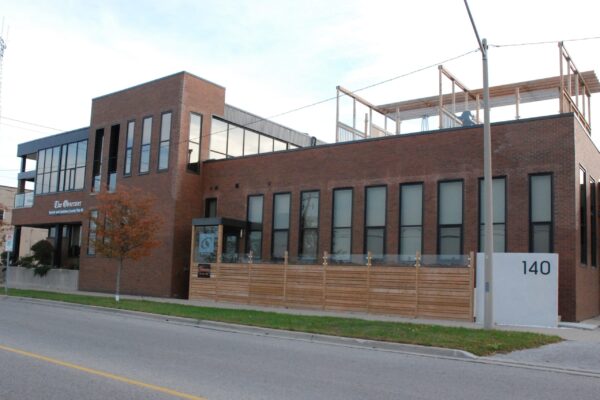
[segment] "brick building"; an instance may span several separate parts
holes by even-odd
[[[137,187],[154,194],[158,198],[157,207],[165,221],[159,236],[162,245],[138,263],[126,263],[121,282],[122,293],[187,297],[192,219],[232,221],[223,241],[223,257],[251,251],[257,259],[279,259],[287,249],[290,258],[318,260],[325,250],[341,260],[369,252],[383,260],[389,254],[410,260],[416,254],[461,255],[481,248],[482,126],[472,112],[478,108],[480,91],[470,91],[452,77],[465,101],[441,93],[433,98],[376,106],[338,87],[338,92],[352,101],[351,121],[344,122],[342,104],[338,103],[337,143],[329,144],[226,104],[225,88],[184,72],[93,99],[90,127],[21,144],[17,151],[23,162],[18,185],[23,191],[26,182],[34,182],[36,191],[13,212],[15,226],[47,227],[59,251],[54,262],[61,266],[78,259],[81,290],[113,291],[117,264],[94,254],[87,241],[91,229],[85,212],[94,209],[96,192]],[[600,275],[598,271],[598,181],[600,177],[600,154],[591,139],[589,96],[600,90],[597,76],[592,72],[574,76],[550,78],[492,88],[492,105],[504,105],[517,91],[516,105],[540,99],[560,98],[560,114],[492,123],[495,251],[514,252],[557,252],[560,258],[559,311],[564,320],[579,320],[600,314]],[[425,115],[440,119],[437,129],[403,134],[400,122]],[[564,101],[562,93],[573,89],[570,82],[576,82],[578,94]]]

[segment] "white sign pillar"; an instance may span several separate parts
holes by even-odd
[[[493,314],[496,325],[532,326],[556,327],[558,323],[558,254],[552,253],[493,253],[493,259],[494,267],[493,271],[494,291]],[[484,316],[484,297],[485,293],[484,268],[484,253],[477,253],[477,262],[476,318],[478,323],[482,323]]]

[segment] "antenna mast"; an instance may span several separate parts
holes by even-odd
[[[4,20],[3,18],[2,25],[2,30],[0,33],[0,119],[1,117],[1,109],[2,79],[3,64],[4,50],[7,48],[6,43],[3,37],[4,33]]]

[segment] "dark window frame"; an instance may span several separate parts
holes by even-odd
[[[507,175],[501,175],[497,176],[492,176],[492,186],[495,179],[504,179],[505,183],[504,188],[504,223],[493,223],[494,226],[499,225],[504,225],[504,252],[509,252],[508,247],[508,225],[508,217],[508,199],[507,195],[508,191],[508,180]],[[480,231],[483,227],[482,214],[483,206],[481,203],[482,196],[481,189],[481,182],[485,179],[482,177],[478,177],[478,229],[479,227],[478,236],[478,251],[481,252],[483,251],[483,243],[481,243],[481,236]],[[492,195],[493,193],[493,186],[492,188]]]
[[[420,249],[420,253],[423,254],[424,229],[425,211],[425,185],[423,181],[416,181],[414,182],[407,182],[399,184],[398,216],[399,220],[398,241],[398,254],[402,256],[402,228],[405,227],[411,228],[412,227],[421,227]],[[421,225],[402,225],[402,188],[406,186],[414,186],[419,184],[421,187]]]
[[[199,174],[200,170],[201,158],[201,149],[202,137],[204,118],[203,114],[197,112],[189,111],[188,134],[187,138],[188,140],[188,153],[186,159],[186,170],[194,173]],[[200,119],[200,127],[198,137],[198,143],[190,140],[191,127],[192,115],[198,116]],[[198,150],[198,162],[190,162],[190,154],[191,156],[190,147],[190,143],[197,145]]]
[[[319,252],[320,244],[319,240],[320,236],[321,196],[320,189],[314,189],[310,190],[304,190],[300,192],[299,211],[299,223],[298,254],[298,258],[302,257],[304,260],[303,247],[304,232],[308,230],[316,232],[316,238],[317,247],[315,256],[315,260],[319,260]],[[302,215],[303,195],[306,193],[318,193],[317,222],[317,228],[304,228],[303,218]],[[307,261],[310,258],[306,258]]]
[[[94,140],[93,158],[92,165],[92,174],[91,191],[95,193],[99,192],[101,188],[102,172],[102,165],[103,151],[105,139],[105,128],[96,129]],[[99,141],[98,137],[101,137],[100,142]],[[96,179],[97,181],[97,187],[96,184]]]
[[[465,197],[465,180],[461,178],[459,179],[455,179],[439,180],[437,183],[437,242],[436,247],[438,255],[441,255],[441,232],[442,228],[460,228],[460,243],[459,248],[460,254],[464,254],[464,239]],[[440,188],[443,183],[450,183],[453,182],[461,182],[461,204],[461,224],[440,224],[440,207],[441,203],[440,198]]]
[[[264,221],[265,198],[265,194],[251,194],[247,196],[246,205],[246,221],[250,227],[246,235],[245,245],[247,254],[251,250],[249,242],[250,238],[250,234],[253,232],[261,232],[260,245],[260,258],[262,258],[263,254],[264,231],[263,227]],[[250,202],[250,197],[258,197],[262,198],[261,223],[260,221],[261,229],[253,229],[252,224],[249,220]]]
[[[381,257],[384,257],[386,253],[387,229],[388,218],[387,214],[388,208],[388,184],[376,184],[374,185],[369,185],[364,187],[364,191],[363,224],[363,253],[366,254],[368,253],[367,245],[368,229],[383,229],[383,247]],[[368,190],[374,188],[385,188],[384,213],[384,226],[367,226],[367,213],[368,205],[367,200],[368,198],[367,194]]]
[[[151,163],[152,139],[154,120],[153,116],[149,115],[142,118],[140,141],[139,158],[138,175],[142,175],[149,174],[151,170]],[[150,125],[150,130],[149,139],[148,143],[144,144],[144,129],[145,121],[149,119],[151,120]],[[148,147],[148,166],[146,171],[142,171],[142,159],[145,147]]]
[[[597,214],[597,203],[596,182],[593,177],[589,176],[590,196],[590,227],[591,235],[590,239],[591,261],[590,263],[592,267],[597,267],[597,231],[596,233],[597,226],[597,222],[596,218]]]
[[[587,185],[587,170],[581,165],[579,165],[579,210],[580,214],[579,217],[580,239],[580,264],[583,266],[587,265],[588,261],[588,211],[587,192],[588,194]]]
[[[335,230],[338,229],[349,229],[350,235],[350,250],[348,256],[350,261],[353,251],[353,236],[354,202],[354,187],[339,187],[337,188],[333,188],[331,198],[331,216],[330,253],[330,257],[333,257],[335,255],[333,251]],[[351,194],[351,198],[350,221],[351,223],[349,227],[335,227],[335,191],[343,191],[345,190],[350,190]]]
[[[125,149],[124,156],[123,173],[123,177],[128,177],[132,175],[133,167],[133,150],[135,142],[135,134],[136,120],[132,119],[127,121],[126,127],[125,140]],[[128,146],[129,138],[129,127],[133,122],[133,127],[131,133],[131,146]],[[127,158],[129,154],[129,171],[127,171]]]
[[[289,256],[290,234],[291,222],[292,198],[292,194],[289,190],[285,192],[277,192],[273,193],[272,200],[272,204],[271,237],[271,260],[279,260],[284,258],[274,257],[274,240],[276,232],[287,232],[287,243],[286,248]],[[275,229],[275,200],[276,196],[281,195],[289,195],[288,229]]]
[[[107,191],[112,192],[116,191],[116,182],[117,178],[119,150],[120,130],[121,124],[113,124],[110,128],[110,134],[108,147],[109,149],[108,154],[106,187]],[[114,176],[114,186],[111,186],[111,176]],[[116,144],[112,141],[116,139]]]
[[[539,173],[533,173],[528,175],[529,199],[528,203],[529,211],[529,248],[529,252],[533,253],[533,227],[536,226],[548,225],[550,229],[549,232],[550,242],[549,250],[551,254],[554,249],[554,179],[553,172],[541,172]],[[537,176],[550,176],[550,214],[551,218],[550,222],[532,222],[532,178]]]
[[[158,135],[158,141],[157,168],[157,172],[161,172],[168,171],[171,159],[170,155],[171,145],[170,147],[173,128],[173,114],[172,110],[162,111],[160,117],[160,129]],[[170,114],[169,135],[167,140],[162,140],[162,134],[163,120],[166,114]],[[167,143],[167,163],[166,167],[162,168],[160,167],[161,163],[161,148],[163,143]]]
[[[91,217],[88,222],[87,248],[86,253],[89,256],[96,256],[96,251],[95,246],[91,246],[92,236],[95,241],[97,237],[97,225],[93,221]],[[98,210],[90,210],[90,216],[94,218],[98,218]],[[94,226],[92,229],[92,225]]]
[[[204,199],[204,217],[207,218],[216,217],[218,214],[218,198],[216,197],[208,197]],[[209,215],[210,208],[209,204],[211,203],[214,202],[215,207],[215,211],[213,216]]]

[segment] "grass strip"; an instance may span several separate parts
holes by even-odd
[[[31,290],[9,289],[10,296],[44,299],[86,305],[143,312],[163,315],[222,322],[285,330],[402,343],[464,350],[480,356],[511,352],[517,350],[532,348],[561,341],[561,337],[527,332],[474,329],[469,328],[395,322],[363,320],[354,318],[297,315],[275,312],[207,307],[152,301],[123,299],[118,303],[111,297],[105,297]]]

